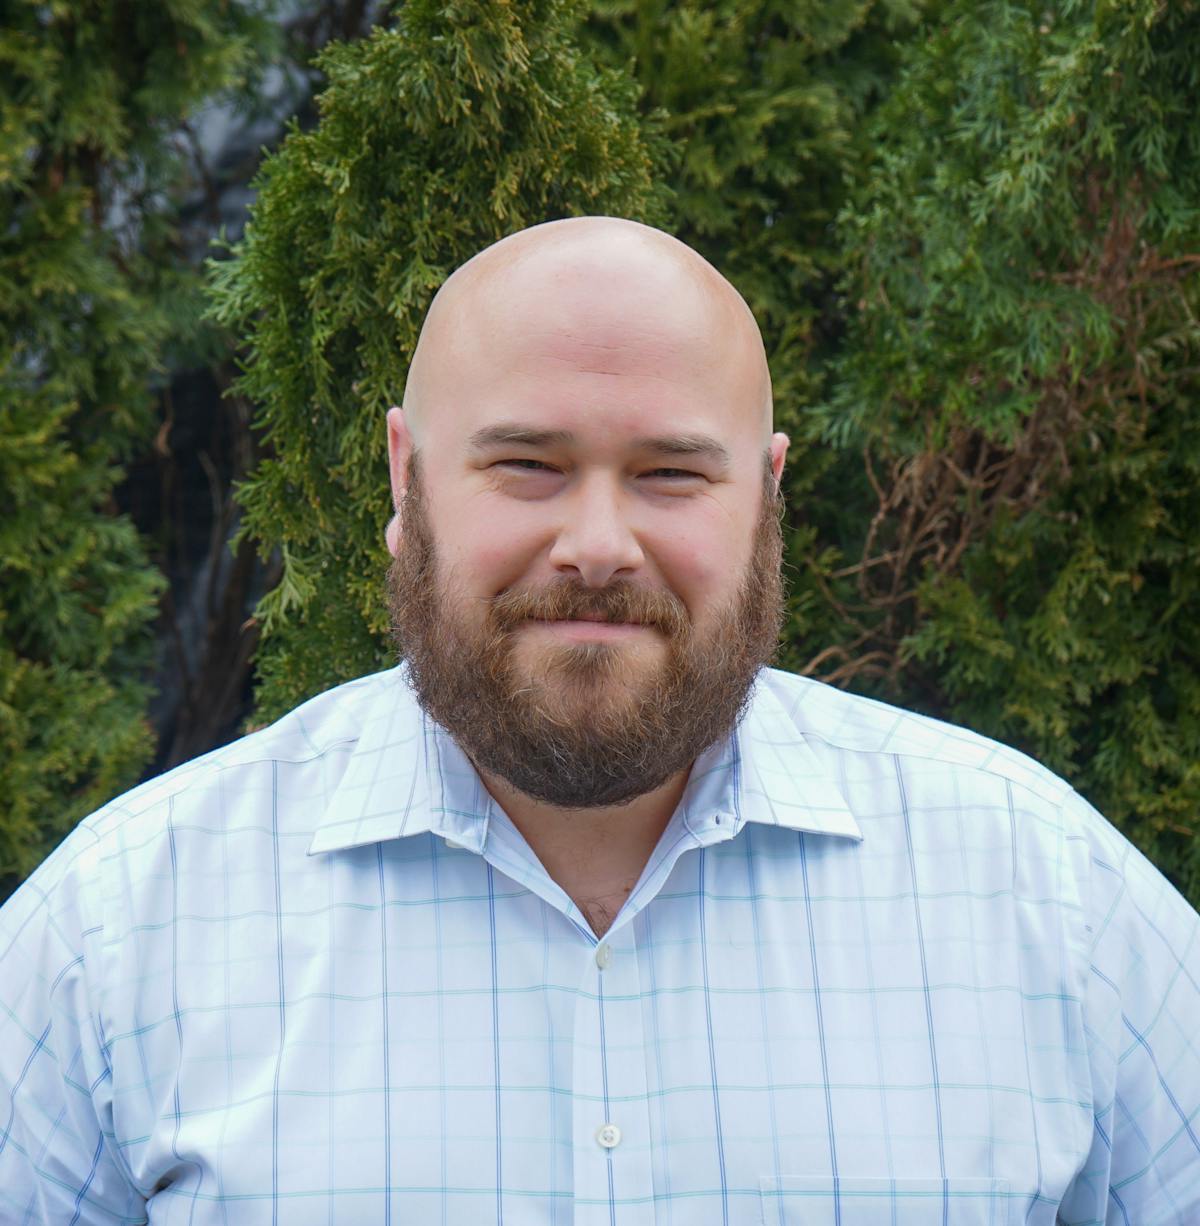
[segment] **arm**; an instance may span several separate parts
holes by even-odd
[[[1200,1221],[1200,918],[1149,862],[1086,805],[1077,801],[1090,864],[1086,895],[1089,957],[1084,988],[1084,1014],[1091,1073],[1094,1121],[1093,1142],[1087,1161],[1061,1203],[1060,1220],[1065,1223],[1092,1221],[1135,1226],[1177,1226]]]
[[[145,1222],[145,1202],[131,1183],[116,1146],[111,1107],[111,1078],[95,1001],[95,976],[103,930],[98,917],[89,913],[88,886],[98,869],[94,834],[85,826],[78,828],[0,910],[0,1221],[97,1224]]]

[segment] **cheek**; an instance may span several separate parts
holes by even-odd
[[[474,518],[455,527],[454,531],[445,535],[440,546],[447,574],[472,594],[490,596],[521,579],[528,571],[530,560],[537,555],[538,541],[514,516],[481,511]]]
[[[676,593],[695,611],[715,600],[723,600],[735,584],[748,548],[727,517],[714,517],[665,536],[660,542],[659,563],[664,577]]]

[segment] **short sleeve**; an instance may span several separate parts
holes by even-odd
[[[96,1009],[94,980],[104,933],[97,917],[89,912],[87,891],[96,876],[98,858],[95,834],[86,825],[78,828],[0,910],[0,1222],[108,1224],[146,1221],[145,1202],[132,1185],[115,1145],[111,1105],[111,1077]]]
[[[1176,1226],[1200,1222],[1200,918],[1149,861],[1084,802],[1073,800],[1079,833],[1087,849],[1084,1021],[1092,1083],[1093,1142],[1085,1164],[1061,1203],[1058,1220],[1066,1224],[1101,1222],[1126,1226]]]

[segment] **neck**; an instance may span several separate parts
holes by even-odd
[[[491,773],[480,770],[480,775],[491,796],[499,803],[552,878],[580,908],[598,937],[607,931],[639,877],[683,794],[689,771],[682,771],[657,788],[624,805],[582,809],[564,809],[534,800]]]

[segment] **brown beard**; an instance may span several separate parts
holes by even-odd
[[[401,513],[400,548],[387,573],[391,628],[421,707],[450,733],[472,762],[535,800],[570,810],[619,805],[648,793],[693,763],[702,751],[729,734],[743,715],[756,674],[774,656],[783,619],[781,499],[766,463],[762,505],[748,565],[738,592],[705,634],[698,636],[681,601],[669,592],[620,581],[598,590],[568,579],[537,591],[509,588],[489,601],[482,629],[463,622],[453,598],[442,585],[415,453]],[[558,620],[586,615],[650,624],[667,640],[667,660],[650,667],[635,648],[604,642],[559,644],[537,676],[520,675],[515,653],[519,628],[529,619]]]

